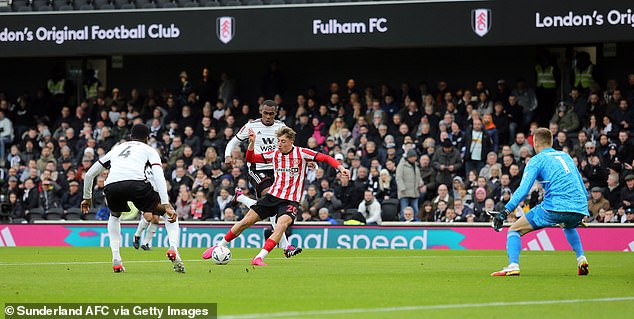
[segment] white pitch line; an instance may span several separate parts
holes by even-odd
[[[331,256],[300,257],[299,259],[304,260],[344,259],[348,260],[353,259],[425,259],[448,258],[458,258],[462,259],[467,258],[502,258],[505,256],[497,256],[489,255],[479,256],[474,255],[470,256],[341,256],[337,257]],[[0,266],[24,266],[35,265],[39,266],[46,265],[79,265],[102,264],[110,264],[110,261],[89,261],[67,262],[59,261],[61,262],[0,262]],[[169,262],[166,260],[125,260],[125,264],[132,263],[152,263]],[[185,262],[205,262],[208,260],[196,259],[191,260],[182,260]],[[248,261],[253,260],[250,258],[233,258],[234,261]],[[267,260],[285,260],[288,258],[276,257],[268,257]],[[530,257],[552,257],[552,255],[540,254],[533,255]]]
[[[424,259],[447,258],[502,258],[505,256],[495,256],[488,255],[484,256],[345,256],[335,257],[331,256],[311,257],[300,257],[299,259],[304,260],[343,259],[349,260],[352,259]],[[80,261],[78,262],[0,262],[0,266],[24,266],[35,265],[39,266],[44,265],[79,265],[102,264],[110,264],[110,261]],[[124,263],[149,263],[168,262],[167,260],[125,260]],[[197,259],[192,260],[182,260],[185,262],[204,262],[208,260]],[[267,260],[285,260],[288,258],[276,257],[268,257]],[[234,261],[250,261],[252,258],[233,258]],[[545,256],[552,257],[552,255],[531,255],[531,257],[538,256]]]
[[[448,309],[476,308],[489,307],[496,307],[519,306],[536,305],[567,304],[593,302],[609,302],[630,301],[634,301],[634,297],[622,297],[606,298],[584,299],[554,300],[520,301],[514,302],[469,303],[465,304],[446,304],[440,305],[410,306],[377,308],[335,309],[331,310],[311,311],[283,312],[262,314],[251,314],[237,315],[219,316],[218,319],[249,319],[272,318],[279,318],[290,317],[295,318],[309,316],[338,315],[342,314],[375,313],[401,311],[439,310]]]

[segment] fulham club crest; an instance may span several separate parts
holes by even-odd
[[[225,44],[229,43],[233,39],[235,32],[235,20],[233,17],[229,17],[225,16],[226,17],[217,17],[216,22],[217,36],[219,40]]]
[[[472,29],[478,36],[482,37],[488,33],[491,28],[491,9],[473,9],[471,15]]]

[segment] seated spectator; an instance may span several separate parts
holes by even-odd
[[[238,221],[238,216],[236,216],[236,215],[233,208],[229,206],[226,206],[222,213],[221,220],[226,221]]]
[[[571,132],[575,132],[580,128],[579,119],[577,115],[574,111],[574,107],[572,104],[565,102],[560,102],[558,107],[555,113],[549,122],[558,124],[559,130],[566,133]]]
[[[222,188],[219,192],[215,199],[215,202],[213,206],[212,212],[213,214],[212,219],[217,220],[221,219],[221,212],[223,212],[225,208],[225,207],[230,206],[233,197],[226,188]]]
[[[62,197],[61,204],[62,208],[66,211],[70,208],[75,208],[79,207],[82,199],[82,195],[79,191],[79,183],[76,181],[70,181],[69,184],[69,191],[64,193]]]
[[[316,218],[318,214],[317,206],[320,202],[321,198],[317,191],[317,186],[313,185],[309,185],[306,193],[301,201],[300,206],[303,212],[309,212],[312,217]]]
[[[598,215],[600,209],[607,210],[611,208],[608,200],[603,197],[602,192],[603,188],[594,186],[591,190],[590,198],[588,201],[588,210],[590,214],[588,218],[589,221],[596,219]]]
[[[371,190],[366,190],[364,193],[364,200],[360,203],[358,207],[358,211],[363,215],[366,220],[366,225],[380,225],[382,221],[381,216],[381,206],[379,202],[375,198]]]
[[[466,216],[470,214],[473,214],[473,210],[470,207],[466,206],[460,198],[455,198],[454,201],[454,211],[459,219],[458,221],[466,221]]]
[[[442,217],[440,221],[440,222],[447,223],[459,222],[458,217],[453,208],[447,208],[445,212],[445,216]]]
[[[434,215],[433,221],[438,222],[442,221],[442,220],[445,216],[446,211],[448,207],[447,203],[443,200],[439,200],[437,203],[436,208],[433,212],[433,217]]]
[[[335,196],[334,189],[328,187],[323,193],[323,197],[319,201],[316,206],[319,211],[325,207],[329,212],[335,212],[340,210],[342,206],[341,201]]]
[[[621,223],[634,223],[634,209],[630,208],[629,208],[625,210],[625,219],[621,221],[623,222]]]
[[[337,221],[330,216],[328,207],[327,208],[324,207],[319,209],[319,220],[323,222],[328,222],[334,225],[335,224],[337,224]]]
[[[376,197],[381,201],[388,199],[397,199],[397,187],[395,179],[392,179],[391,175],[387,169],[381,169],[378,184],[378,193]]]
[[[423,222],[433,222],[434,220],[434,209],[432,204],[430,201],[426,201],[422,204],[421,209],[418,215],[418,219]]]
[[[416,222],[420,221],[415,217],[414,211],[412,207],[407,207],[403,210],[404,212],[404,216],[402,220],[401,218],[401,221],[406,222]]]
[[[190,203],[191,211],[191,216],[193,220],[204,220],[213,218],[212,208],[212,204],[208,201],[205,192],[201,189],[196,192],[195,199]]]
[[[176,200],[175,206],[175,210],[179,219],[182,220],[189,220],[191,217],[191,211],[192,195],[190,190],[185,184],[180,186],[179,194]]]
[[[8,196],[8,200],[10,216],[13,219],[26,219],[24,207],[21,201],[20,201],[16,192],[10,192]]]
[[[303,211],[301,217],[301,221],[305,222],[318,221],[318,219],[313,217],[312,217],[311,213],[307,211]]]

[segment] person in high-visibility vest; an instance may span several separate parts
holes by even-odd
[[[589,53],[583,51],[579,51],[576,56],[576,64],[574,70],[574,75],[572,79],[572,83],[573,87],[578,89],[586,97],[593,82],[596,82],[596,66],[592,64]]]
[[[551,54],[546,50],[541,50],[538,54],[535,69],[536,87],[535,92],[537,97],[538,105],[534,119],[542,126],[547,126],[551,114],[553,114],[555,110],[557,99],[557,89],[560,83],[560,72],[558,67],[551,62],[552,60]]]

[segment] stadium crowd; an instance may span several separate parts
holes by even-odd
[[[301,202],[301,220],[338,222],[355,212],[361,212],[367,224],[380,224],[384,220],[443,222],[480,222],[489,220],[485,210],[501,210],[520,183],[523,169],[533,154],[532,133],[539,125],[548,126],[554,135],[554,148],[570,153],[577,162],[589,192],[589,222],[606,223],[634,222],[634,148],[629,138],[634,129],[634,73],[621,86],[616,79],[609,79],[603,88],[593,79],[593,75],[580,69],[571,80],[572,88],[564,99],[556,98],[550,78],[537,68],[537,83],[531,86],[522,78],[511,84],[499,79],[490,90],[483,81],[475,81],[473,88],[453,88],[445,81],[437,81],[433,88],[423,81],[415,88],[404,82],[396,90],[387,85],[358,87],[353,78],[343,83],[332,82],[323,93],[312,87],[303,92],[293,92],[293,101],[285,101],[282,96],[286,78],[273,69],[261,86],[263,94],[257,101],[242,101],[235,93],[235,81],[224,72],[217,84],[205,67],[200,80],[193,84],[184,70],[180,75],[177,89],[158,92],[150,88],[145,95],[133,88],[126,96],[117,87],[107,90],[89,69],[83,84],[83,95],[79,103],[69,93],[69,83],[62,72],[54,72],[46,86],[33,95],[23,95],[11,100],[0,92],[0,187],[3,214],[18,222],[36,219],[31,213],[39,208],[44,212],[60,207],[65,211],[79,207],[84,173],[96,160],[129,135],[129,128],[136,123],[146,123],[152,132],[149,142],[162,156],[170,198],[181,220],[239,220],[246,209],[230,205],[235,187],[240,187],[250,196],[244,152],[246,145],[231,150],[232,162],[227,166],[224,156],[226,144],[246,122],[259,117],[258,107],[269,95],[279,106],[278,119],[297,131],[295,144],[329,154],[351,170],[351,180],[338,181],[334,170],[327,166],[308,170],[308,185]],[[99,176],[94,189],[92,218],[107,219],[108,214],[103,195],[105,176]],[[526,199],[508,220],[514,220],[541,200],[543,190],[536,184]],[[388,205],[397,214],[386,215]]]

